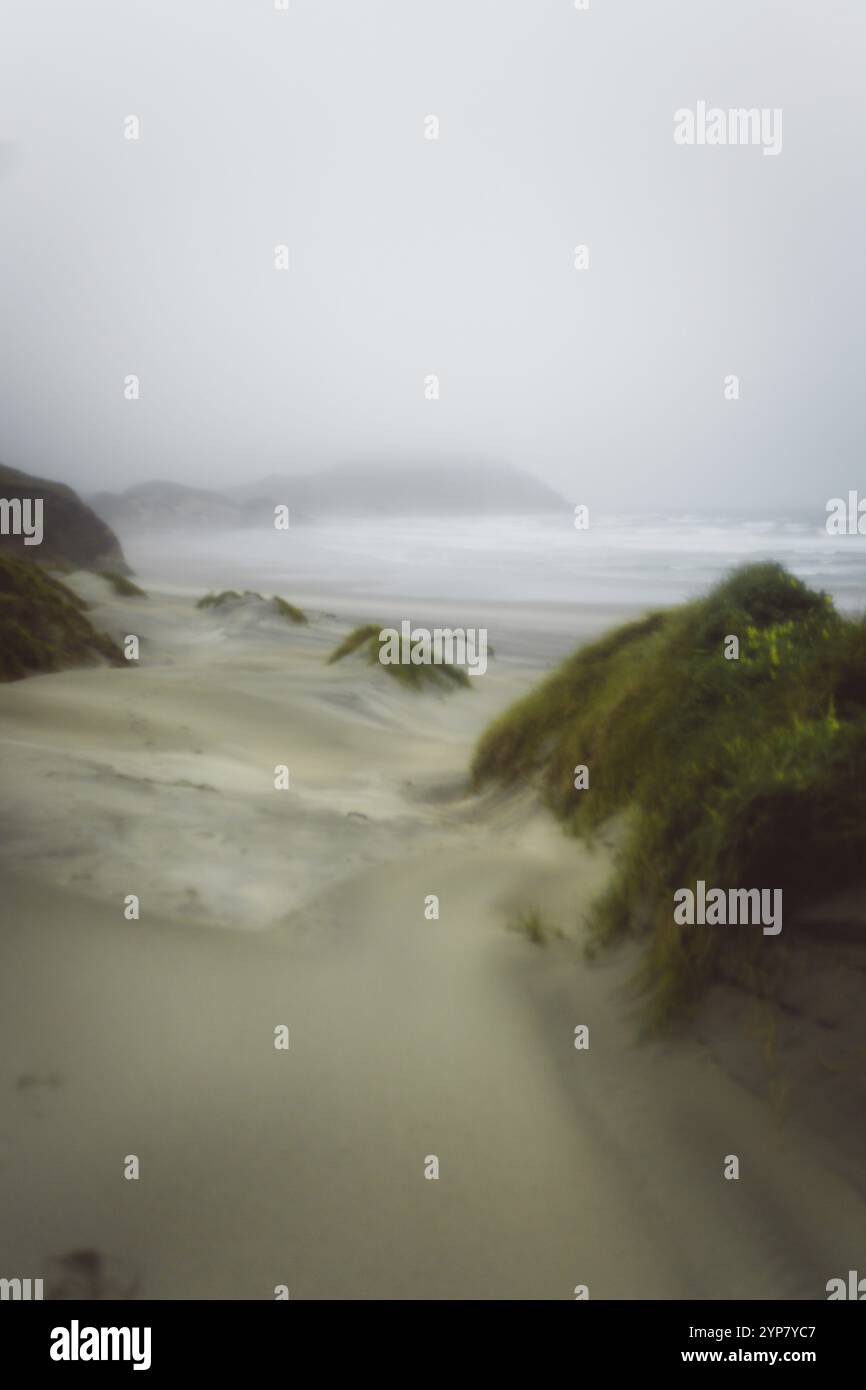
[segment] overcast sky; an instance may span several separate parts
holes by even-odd
[[[864,467],[864,139],[866,135],[866,5],[863,0],[594,0],[584,14],[569,0],[290,0],[287,13],[258,0],[0,0],[0,315],[0,459],[90,490],[164,476],[206,487],[352,460],[502,459],[533,471],[571,498],[611,507],[752,503],[764,513],[816,504],[866,482]],[[767,158],[760,147],[680,147],[673,142],[674,110],[698,104],[783,109],[782,153]],[[123,400],[124,377],[140,376],[141,400]],[[424,400],[426,374],[440,375],[440,400]],[[289,271],[274,270],[274,245],[289,245]],[[723,399],[726,374],[740,376],[740,400]],[[590,269],[574,270],[576,244],[589,245]],[[140,117],[140,140],[124,139],[126,116]],[[426,116],[439,117],[439,141],[424,139]]]

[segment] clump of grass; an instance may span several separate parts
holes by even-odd
[[[478,744],[472,766],[473,785],[537,780],[547,801],[569,832],[587,837],[607,818],[624,812],[625,835],[610,888],[595,906],[590,926],[596,944],[636,931],[646,939],[640,982],[647,992],[651,1022],[661,1023],[696,999],[704,986],[722,969],[741,974],[752,967],[763,942],[759,927],[681,927],[673,922],[673,892],[703,879],[709,886],[782,888],[787,919],[862,875],[866,827],[866,622],[842,619],[825,594],[814,592],[777,564],[761,563],[740,568],[702,599],[625,625],[570,656],[545,682],[488,728]],[[724,639],[731,633],[740,638],[739,660],[724,659]],[[574,790],[574,768],[583,763],[590,769],[589,789]]]
[[[303,611],[280,596],[275,595],[273,601],[279,614],[293,623],[301,625],[307,625],[309,620]]]
[[[256,599],[262,602],[268,602],[264,595],[256,591],[246,590],[242,592],[234,590],[226,590],[218,593],[211,592],[197,601],[196,607],[200,609],[218,608],[232,601],[240,601],[244,599]],[[274,595],[272,601],[278,614],[295,624],[308,624],[308,618],[301,610],[280,596]]]
[[[232,600],[240,600],[245,597],[253,597],[262,598],[262,595],[249,591],[240,592],[235,590],[226,590],[218,593],[210,592],[197,601],[196,607],[200,609],[219,607]]]
[[[147,598],[147,593],[125,576],[115,571],[99,571],[100,575],[108,582],[119,596],[126,597],[134,597]]]
[[[330,654],[327,661],[330,665],[356,652],[362,652],[369,665],[376,665],[407,688],[418,690],[429,684],[447,689],[458,687],[471,688],[470,678],[462,667],[446,663],[438,664],[428,663],[417,665],[379,661],[380,648],[387,645],[387,639],[380,641],[380,633],[384,630],[380,625],[368,624],[354,629]]]
[[[0,555],[0,681],[11,681],[39,672],[48,672],[101,659],[117,665],[125,665],[121,650],[110,637],[95,630],[85,615],[87,604],[64,584],[47,573],[39,566]]]
[[[545,923],[540,913],[536,910],[527,910],[519,914],[517,918],[508,923],[508,930],[524,935],[533,945],[544,946],[552,939],[561,939],[563,934],[560,930]]]
[[[327,664],[334,664],[361,648],[374,643],[378,646],[379,633],[382,629],[379,625],[367,624],[356,628],[331,652],[327,659]],[[378,650],[376,650],[373,659],[378,659]]]

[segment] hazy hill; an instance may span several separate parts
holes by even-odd
[[[43,500],[43,539],[40,545],[25,545],[23,536],[0,534],[0,553],[13,555],[20,559],[72,569],[79,568],[130,573],[118,540],[109,526],[69,486],[0,465],[0,499]]]
[[[413,462],[411,469],[388,465],[340,465],[315,474],[271,475],[257,482],[230,490],[230,494],[248,509],[258,502],[270,504],[286,503],[302,516],[391,515],[454,515],[517,514],[558,511],[567,505],[559,495],[531,475],[510,466],[467,462],[443,464],[433,461],[426,465]]]
[[[561,497],[531,476],[511,467],[473,464],[431,464],[427,467],[414,464],[410,471],[389,466],[341,465],[316,474],[274,475],[221,492],[164,481],[145,482],[120,493],[100,492],[89,499],[97,514],[116,527],[150,528],[208,525],[216,527],[253,526],[272,515],[275,504],[288,504],[293,522],[339,516],[525,514],[560,510],[567,505]]]
[[[147,529],[165,527],[189,527],[197,525],[224,527],[241,524],[243,519],[237,502],[218,491],[196,488],[168,481],[157,480],[136,485],[121,493],[101,492],[92,495],[89,500],[98,515],[113,525]]]

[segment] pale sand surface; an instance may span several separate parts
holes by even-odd
[[[609,853],[571,843],[529,795],[468,797],[464,780],[473,741],[490,717],[538,677],[510,651],[467,693],[414,695],[352,660],[329,668],[323,658],[348,628],[344,612],[301,629],[251,613],[201,614],[178,592],[138,603],[106,597],[103,581],[79,579],[99,625],[144,638],[140,669],[72,671],[0,687],[0,758],[3,766],[0,1123],[0,1273],[37,1276],[48,1258],[84,1246],[129,1263],[146,1298],[267,1298],[284,1282],[295,1298],[567,1298],[583,1282],[593,1297],[824,1297],[826,1280],[863,1265],[866,1211],[845,1164],[832,1162],[832,1136],[810,1139],[691,1037],[641,1045],[622,986],[634,964],[631,950],[587,966],[576,952],[581,912],[608,873]],[[505,928],[523,907],[536,909],[573,938],[540,948]],[[141,894],[141,921],[123,920],[125,894]],[[273,764],[289,764],[291,791],[273,790]],[[141,1158],[140,1182],[123,1180],[124,1155]],[[723,1180],[724,1157],[740,1156],[741,1181]],[[590,1051],[574,1051],[573,1028],[590,1025]],[[273,1028],[290,1026],[291,1050],[274,1051]],[[424,897],[440,896],[440,921],[424,920]],[[440,1181],[424,1180],[424,1158],[439,1156]]]

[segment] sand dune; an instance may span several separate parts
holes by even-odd
[[[0,1000],[4,1039],[0,1121],[0,1268],[37,1275],[53,1255],[93,1247],[136,1273],[143,1298],[270,1298],[281,1283],[297,1298],[566,1298],[582,1283],[594,1297],[824,1297],[826,1281],[862,1263],[866,1218],[860,1193],[816,1145],[737,1081],[693,1038],[641,1045],[623,989],[634,960],[629,951],[589,967],[578,956],[580,913],[609,872],[609,854],[570,843],[530,796],[468,798],[463,780],[474,736],[534,675],[514,660],[496,664],[472,692],[412,694],[358,663],[324,664],[346,624],[318,613],[308,630],[259,616],[195,613],[188,596],[164,594],[137,605],[97,594],[102,625],[142,633],[144,658],[136,671],[88,670],[35,678],[0,689],[0,752],[6,781],[0,858],[5,902]],[[568,935],[540,949],[507,928],[522,909],[536,909]],[[141,921],[123,919],[125,894],[141,894]],[[273,790],[274,764],[290,766],[291,790]],[[740,1181],[722,1178],[728,1153],[740,1155]],[[590,1025],[590,1050],[574,1050],[575,1025]],[[274,1027],[290,1026],[290,1050],[274,1051]],[[140,1181],[123,1179],[126,1154],[141,1159]],[[424,920],[426,895],[440,896],[440,920]],[[424,1179],[425,1156],[439,1157],[439,1181]]]

